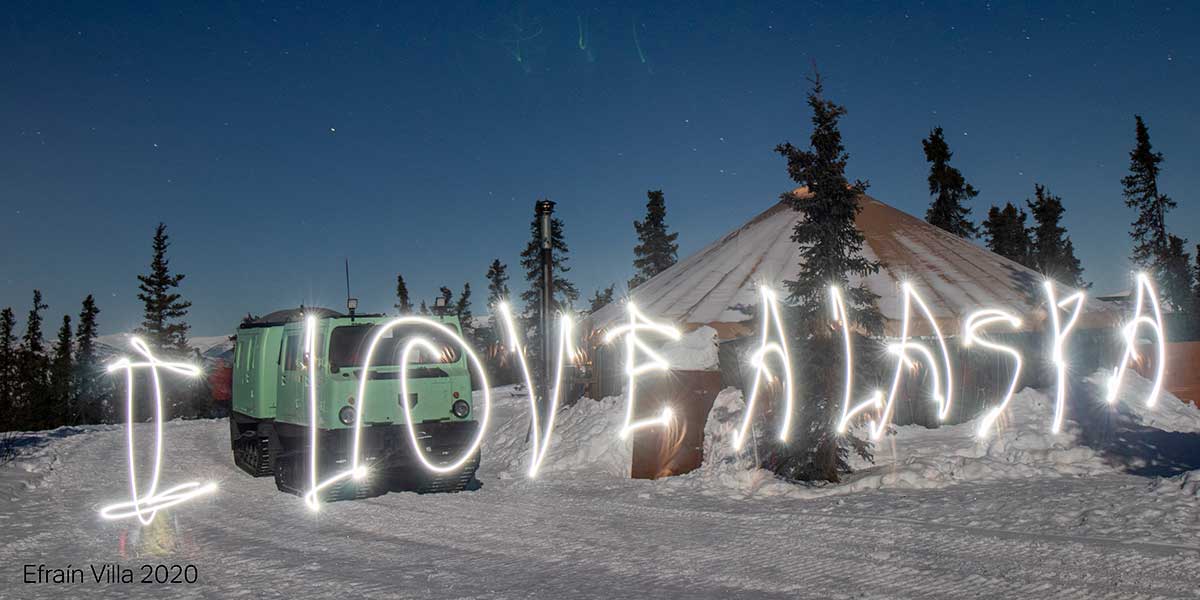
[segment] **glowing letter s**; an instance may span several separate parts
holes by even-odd
[[[1019,383],[1022,366],[1022,357],[1019,351],[1011,347],[995,343],[978,334],[977,331],[993,323],[1002,321],[1007,322],[1013,329],[1021,326],[1021,320],[1015,316],[998,309],[982,309],[968,316],[964,325],[964,336],[963,347],[969,347],[977,343],[986,348],[1008,354],[1014,358],[1015,365],[1011,382],[1003,399],[999,405],[987,412],[981,420],[977,433],[981,437],[986,437],[991,427],[1007,407]]]

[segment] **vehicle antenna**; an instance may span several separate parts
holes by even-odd
[[[346,304],[348,312],[352,322],[354,318],[358,302],[356,298],[351,297],[350,284],[349,265],[348,258],[345,258],[345,269],[346,291]]]

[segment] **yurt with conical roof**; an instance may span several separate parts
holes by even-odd
[[[923,298],[955,354],[963,354],[955,340],[966,316],[981,308],[1000,308],[1023,318],[1018,331],[1004,333],[1025,348],[1028,364],[1040,364],[1048,334],[1044,275],[943,230],[865,194],[855,224],[865,237],[863,255],[882,264],[880,271],[863,279],[851,279],[850,285],[862,283],[879,297],[878,306],[884,318],[884,336],[899,336],[903,315],[902,285],[906,282]],[[741,387],[738,378],[745,355],[732,349],[757,343],[758,322],[755,317],[760,285],[768,285],[786,295],[786,281],[796,277],[802,259],[798,245],[791,238],[795,224],[805,215],[780,201],[730,232],[635,288],[627,300],[634,302],[641,313],[654,320],[672,323],[686,332],[709,326],[721,347],[719,368],[725,384]],[[1115,305],[1088,299],[1069,341],[1076,370],[1093,369],[1106,361],[1115,340],[1115,326],[1123,316]],[[598,342],[590,347],[589,391],[594,398],[621,393],[620,357]],[[959,356],[960,407],[956,418],[968,419],[978,407],[969,400],[992,395],[965,356]],[[587,324],[595,341],[608,329],[628,319],[623,302],[614,302],[591,315]],[[933,334],[925,319],[913,319],[910,324],[910,335],[918,337]],[[1075,291],[1058,285],[1060,298]],[[919,410],[910,413],[909,420],[921,421]],[[897,412],[897,422],[906,421],[904,410]],[[1026,369],[1033,378],[1044,369]]]

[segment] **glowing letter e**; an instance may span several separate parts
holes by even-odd
[[[779,434],[779,441],[787,442],[790,436],[794,397],[793,378],[785,332],[775,292],[764,285],[760,290],[762,300],[759,311],[762,322],[760,346],[751,357],[751,363],[756,369],[749,397],[746,403],[745,414],[740,428],[733,440],[733,448],[738,451],[744,444],[750,426],[762,379],[774,377],[766,365],[766,355],[775,354],[781,363],[784,377],[783,383],[784,387],[785,412]],[[775,334],[776,341],[770,341],[772,329]]]
[[[668,406],[656,417],[634,421],[636,393],[636,380],[638,375],[653,370],[668,370],[670,365],[666,360],[637,337],[637,331],[647,330],[677,341],[682,336],[676,328],[666,325],[651,322],[643,317],[631,301],[626,304],[630,319],[628,324],[617,327],[607,333],[605,339],[606,344],[622,335],[626,335],[626,371],[628,375],[628,398],[625,422],[620,434],[621,438],[626,438],[631,431],[644,427],[658,425],[665,425],[670,421],[672,413]],[[648,362],[638,365],[635,357],[639,351],[650,358]]]
[[[1156,403],[1162,388],[1166,363],[1166,341],[1160,306],[1149,277],[1144,273],[1138,273],[1137,278],[1136,302],[1133,320],[1124,327],[1125,349],[1120,364],[1109,379],[1106,399],[1109,404],[1114,403],[1126,369],[1131,359],[1137,359],[1136,343],[1137,339],[1136,334],[1139,326],[1144,325],[1153,330],[1156,340],[1155,376],[1152,389],[1146,400],[1146,406],[1153,407]],[[1143,314],[1147,296],[1153,313],[1153,319]]]

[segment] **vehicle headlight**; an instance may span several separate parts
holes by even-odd
[[[344,406],[338,413],[338,418],[341,423],[345,425],[354,425],[356,415],[354,407],[349,406]]]
[[[468,402],[460,399],[453,403],[451,409],[452,414],[459,418],[466,418],[470,413],[470,406]]]

